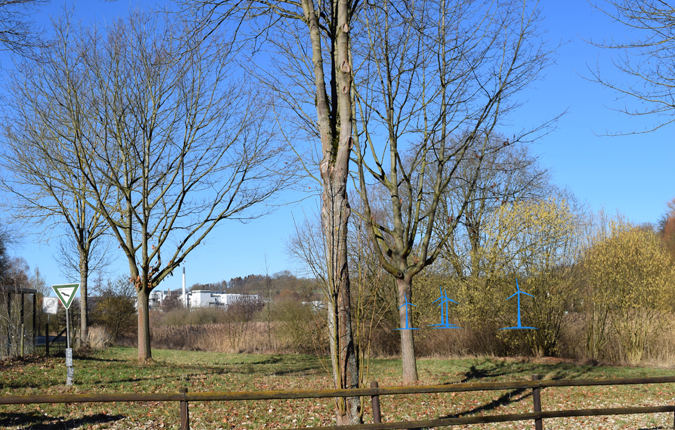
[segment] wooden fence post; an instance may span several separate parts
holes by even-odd
[[[534,412],[541,412],[540,387],[535,387],[537,388],[533,388],[533,394]],[[535,421],[535,430],[543,430],[543,423],[541,418],[537,418]],[[536,374],[532,374],[532,380],[535,381],[540,380],[540,375]]]
[[[181,430],[189,430],[189,416],[188,403],[185,399],[185,395],[189,389],[185,387],[179,389],[179,391],[183,396],[183,400],[180,401],[181,426]]]
[[[379,395],[371,395],[371,400],[373,416],[373,423],[381,423],[381,413],[379,399]],[[377,389],[378,387],[378,381],[371,381],[370,388]]]

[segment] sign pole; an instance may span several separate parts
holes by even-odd
[[[66,354],[66,362],[67,372],[66,385],[69,386],[73,385],[74,369],[73,365],[72,350],[70,343],[69,317],[69,312],[67,307],[66,309],[66,339],[67,343]]]
[[[69,308],[79,287],[79,284],[65,284],[61,285],[53,285],[52,288],[55,292],[60,302],[62,303],[66,310],[66,339],[67,343],[66,354],[66,362],[67,372],[66,385],[73,385],[74,370],[73,365],[72,349],[70,345],[69,312]]]
[[[49,326],[50,314],[46,314],[48,315],[48,318],[45,329],[45,340],[46,338],[45,345],[45,355],[48,356],[49,356]]]
[[[66,333],[67,349],[70,349],[70,341],[69,322],[69,313],[67,308],[66,310]]]

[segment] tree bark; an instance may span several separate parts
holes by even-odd
[[[341,266],[344,267],[344,273],[339,280],[340,284],[338,297],[339,329],[338,333],[340,338],[340,363],[343,368],[342,373],[343,381],[342,386],[348,389],[354,389],[359,388],[359,366],[355,344],[352,330],[351,319],[350,286],[350,282],[347,270],[347,253],[346,234],[345,234],[343,246],[339,257]],[[346,412],[341,421],[344,425],[351,424],[360,424],[361,421],[359,412],[360,408],[360,401],[359,397],[350,397],[345,399],[346,403]],[[347,227],[345,224],[345,232]]]
[[[137,290],[138,322],[138,359],[142,361],[151,360],[150,334],[149,329],[149,290],[145,287],[144,287]]]
[[[88,345],[88,305],[87,301],[88,293],[88,284],[87,284],[89,268],[89,259],[86,251],[81,249],[80,252],[80,261],[79,265],[80,269],[80,322],[81,320],[80,329],[80,337],[82,346],[85,347]]]
[[[338,358],[337,363],[338,369],[334,369],[334,376],[339,382],[338,388],[352,389],[359,387],[359,368],[351,323],[350,286],[347,259],[347,224],[350,210],[347,199],[346,186],[347,174],[333,175],[326,174],[325,179],[322,214],[327,251],[327,262],[329,269],[329,281],[335,294],[337,302],[337,342],[331,341],[331,355]],[[356,424],[360,422],[360,400],[357,396],[338,401],[339,407],[337,413],[338,425]],[[329,169],[334,172],[338,169]],[[335,332],[333,328],[331,335]]]
[[[413,384],[417,382],[418,378],[414,345],[414,330],[400,330],[403,379],[405,384]],[[413,327],[412,310],[410,307],[406,316],[406,306],[403,305],[407,302],[412,303],[412,278],[408,277],[396,279],[398,290],[399,313],[400,327],[406,327],[406,322],[409,327]]]

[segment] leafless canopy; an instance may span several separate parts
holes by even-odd
[[[287,184],[292,170],[285,165],[282,149],[276,142],[273,130],[265,120],[267,113],[264,97],[247,83],[238,70],[231,45],[216,37],[204,41],[186,22],[175,20],[173,15],[143,13],[136,11],[104,30],[80,28],[64,20],[59,24],[58,41],[43,54],[50,60],[42,63],[27,78],[38,93],[25,108],[33,120],[25,134],[28,151],[40,151],[52,157],[41,157],[45,180],[57,184],[63,193],[71,193],[106,224],[111,235],[128,260],[131,277],[139,296],[139,358],[150,358],[147,332],[147,296],[224,219],[249,220],[270,211],[262,204]]]
[[[7,50],[22,54],[28,54],[37,43],[35,31],[32,26],[31,17],[38,5],[47,3],[50,0],[0,0],[0,50]]]
[[[510,138],[499,139],[498,131],[505,123],[506,115],[520,104],[514,95],[537,78],[540,71],[551,62],[551,51],[542,41],[539,28],[539,7],[537,2],[427,0],[423,1],[391,1],[364,5],[354,36],[354,81],[355,103],[352,116],[357,134],[354,144],[353,160],[357,166],[356,181],[363,207],[360,215],[366,222],[382,267],[396,278],[402,328],[408,323],[404,303],[412,298],[412,278],[438,258],[459,224],[470,218],[467,208],[486,196],[480,193],[482,171],[507,147],[526,141],[547,128],[548,124],[528,129]],[[413,383],[417,379],[412,332],[402,329],[401,336],[404,381]],[[453,203],[455,212],[444,217],[442,208],[449,189],[462,188],[461,199]]]
[[[364,216],[371,224],[383,257],[383,266],[393,275],[403,277],[404,272],[416,273],[435,260],[472,202],[488,197],[480,193],[482,170],[492,168],[499,153],[539,132],[542,128],[529,129],[517,136],[500,138],[497,133],[508,113],[519,104],[513,95],[534,80],[551,59],[538,34],[538,9],[536,4],[427,1],[423,2],[404,2],[398,7],[392,4],[367,8],[362,19],[367,50],[359,53],[361,64],[356,73],[359,136],[356,159],[362,199],[368,204],[369,198],[368,184],[371,180],[388,191],[387,203],[390,223],[379,223],[366,204]],[[438,209],[448,190],[460,187],[465,189],[461,200],[453,203],[455,212],[448,219],[437,220]],[[420,254],[409,267],[405,261],[413,253]],[[433,235],[433,229],[443,222],[443,234]],[[399,254],[402,262],[394,262],[390,258]]]
[[[617,110],[636,117],[648,115],[657,118],[654,125],[637,133],[654,131],[675,121],[675,34],[675,8],[672,3],[661,0],[607,0],[596,7],[627,30],[626,40],[612,40],[593,44],[599,47],[617,51],[617,55],[613,56],[613,67],[627,79],[622,83],[601,73],[600,66],[591,71],[592,78],[603,85],[618,92],[621,96],[638,102],[639,107],[632,107],[629,103]]]

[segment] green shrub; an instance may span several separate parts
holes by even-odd
[[[328,348],[327,328],[325,321],[324,310],[315,308],[310,305],[306,305],[294,300],[290,299],[275,303],[274,307],[276,319],[280,322],[279,329],[280,334],[290,343],[290,348],[296,352],[305,353],[325,353]]]

